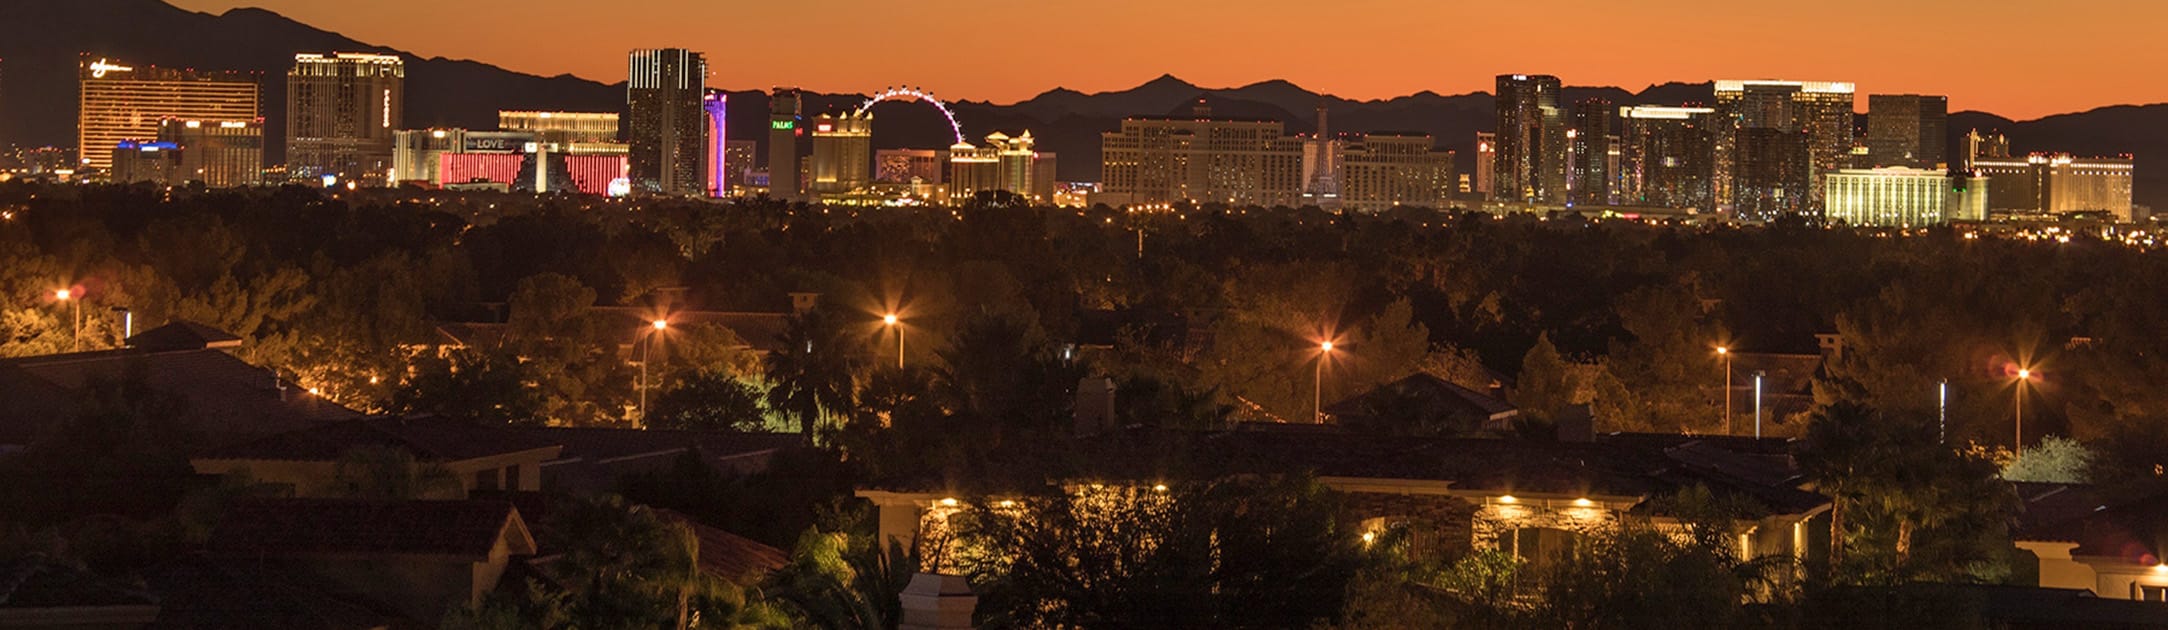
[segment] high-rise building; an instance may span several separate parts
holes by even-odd
[[[1942,96],[1873,94],[1868,96],[1869,109],[1866,145],[1873,166],[1902,166],[1924,169],[1938,169],[1947,167],[1947,97]]]
[[[790,88],[775,88],[770,97],[768,164],[768,180],[769,196],[782,200],[796,200],[802,194],[797,137],[800,132],[801,106],[797,90]]]
[[[567,146],[578,144],[613,144],[618,142],[620,121],[619,114],[612,112],[581,112],[500,110],[498,128],[505,131],[525,132],[533,135],[537,142]]]
[[[208,72],[150,67],[136,68],[107,59],[84,56],[79,63],[78,157],[82,166],[94,169],[111,169],[113,152],[121,141],[154,141],[158,136],[162,119],[253,122],[260,119],[260,85],[255,75],[227,72]]]
[[[1820,206],[1819,174],[1844,167],[1854,140],[1854,113],[1855,87],[1852,83],[1749,80],[1720,80],[1715,82],[1716,108],[1727,127],[1717,135],[1716,180],[1718,199],[1732,202],[1739,217],[1754,220],[1773,220],[1777,215],[1749,213],[1747,200],[1751,200],[1755,212],[1818,214]],[[1769,129],[1786,134],[1799,133],[1806,152],[1804,174],[1806,191],[1744,190],[1743,169],[1750,164],[1763,169],[1782,164],[1788,168],[1794,156],[1748,155],[1745,150],[1749,130]],[[1756,175],[1755,184],[1797,186],[1791,175],[1765,171]],[[1758,147],[1790,150],[1792,143],[1776,134],[1760,133]]]
[[[949,193],[955,202],[967,201],[982,192],[1004,191],[1041,201],[1036,190],[1041,183],[1037,170],[1041,166],[1032,135],[1027,130],[1016,136],[997,131],[987,135],[984,147],[961,142],[950,147],[950,166]]]
[[[400,129],[403,118],[404,62],[399,56],[365,53],[297,54],[287,82],[287,172],[290,178],[307,181],[317,179],[370,186],[384,184],[391,176],[395,131]]]
[[[862,191],[872,180],[870,168],[873,117],[869,110],[835,114],[823,114],[814,118],[812,125],[811,179],[807,182],[809,193],[822,196],[844,195]]]
[[[1473,191],[1479,194],[1483,200],[1490,200],[1495,190],[1495,171],[1497,163],[1496,146],[1496,134],[1491,132],[1478,132],[1475,149],[1475,176],[1473,182]]]
[[[704,169],[707,175],[707,196],[718,198],[728,195],[731,187],[728,174],[727,153],[728,140],[727,133],[727,95],[718,90],[709,90],[703,98],[703,108],[706,114],[707,129],[706,152],[708,161]]]
[[[198,182],[209,188],[228,188],[262,184],[264,138],[262,121],[211,121],[168,118],[163,120],[158,135],[159,142],[175,145],[180,149],[178,180],[173,183]]]
[[[1123,120],[1119,130],[1102,134],[1103,197],[1119,204],[1147,204],[1189,201],[1268,206],[1295,206],[1301,203],[1304,184],[1302,177],[1303,139],[1285,135],[1283,123],[1277,120],[1213,118],[1201,112],[1191,117],[1134,117]]]
[[[434,185],[443,183],[439,171],[441,154],[459,152],[467,130],[452,128],[400,130],[394,133],[393,171],[392,183],[422,183]]]
[[[1378,212],[1401,206],[1443,208],[1457,184],[1452,151],[1434,151],[1434,138],[1426,134],[1370,133],[1347,145],[1343,162],[1340,200],[1343,207],[1364,212]]]
[[[1496,161],[1494,199],[1517,203],[1557,205],[1567,202],[1568,153],[1565,114],[1558,101],[1562,89],[1559,78],[1546,75],[1499,75],[1496,80]]]
[[[1567,187],[1570,192],[1569,199],[1574,205],[1605,205],[1613,203],[1611,185],[1613,178],[1610,168],[1613,104],[1608,100],[1600,98],[1587,98],[1576,102],[1573,114],[1573,127],[1568,130],[1570,158]]]
[[[703,54],[685,49],[640,49],[629,54],[627,102],[630,179],[636,192],[693,196],[705,195],[708,185],[704,177],[708,158],[706,113],[703,108],[707,67]]]
[[[1989,184],[1982,178],[1964,176],[1952,177],[1943,170],[1902,167],[1886,167],[1871,169],[1844,169],[1825,174],[1823,182],[1827,202],[1826,221],[1854,226],[1917,227],[1942,224],[1955,220],[1980,220],[1984,218],[1984,204]]]
[[[111,181],[124,184],[151,183],[164,185],[174,183],[181,177],[180,154],[178,145],[164,142],[124,140],[116,144],[111,153],[112,166],[110,176]]]
[[[1305,203],[1330,210],[1338,207],[1342,192],[1343,162],[1346,145],[1330,133],[1328,111],[1324,103],[1317,107],[1317,132],[1303,146],[1303,177],[1305,184],[1303,195]]]
[[[1733,201],[1737,218],[1755,221],[1771,221],[1786,215],[1807,213],[1811,200],[1820,194],[1809,191],[1818,181],[1813,175],[1812,135],[1805,131],[1791,131],[1770,127],[1751,127],[1738,130],[1733,178],[1734,182]]]
[[[1975,161],[1980,158],[2011,158],[2009,140],[2002,134],[1983,135],[1975,128],[1969,131],[1964,139],[1963,160],[1964,170],[1971,171],[1974,167]]]
[[[875,152],[875,167],[874,178],[876,183],[891,184],[907,184],[915,182],[937,184],[945,182],[943,175],[946,157],[942,151],[927,149],[882,149]]]
[[[1714,108],[1628,106],[1620,108],[1621,154],[1617,196],[1623,205],[1668,207],[1713,211],[1716,207],[1713,166],[1718,122]]]
[[[1984,157],[1974,159],[1974,169],[1988,180],[1988,207],[1997,212],[2033,214],[2103,213],[2123,222],[2134,220],[2132,198],[2135,159],[2130,156],[2081,158],[2066,154],[2033,154],[2022,158]]]
[[[731,188],[732,194],[742,194],[742,188],[750,184],[748,177],[757,162],[757,140],[727,140],[724,147],[724,164],[727,180]]]

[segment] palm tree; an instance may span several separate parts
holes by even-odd
[[[813,440],[815,428],[831,413],[851,409],[855,404],[855,380],[867,361],[863,344],[849,333],[847,324],[838,316],[824,307],[793,316],[779,339],[783,350],[768,356],[768,372],[775,384],[768,394],[768,405],[799,417],[802,432],[809,443]]]

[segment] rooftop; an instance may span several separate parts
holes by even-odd
[[[517,509],[508,501],[500,499],[377,501],[342,499],[270,499],[239,502],[229,508],[206,546],[216,556],[264,558],[333,555],[415,555],[485,559],[502,541],[513,554],[533,554],[535,545]]]
[[[352,449],[363,447],[388,447],[404,449],[423,461],[457,461],[557,447],[557,442],[520,431],[488,427],[468,422],[432,416],[413,417],[373,417],[346,421],[284,433],[212,450],[203,454],[201,459],[304,461],[335,461]]]

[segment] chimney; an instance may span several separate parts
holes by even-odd
[[[789,294],[791,301],[793,314],[802,315],[818,307],[821,294],[816,292],[793,292]]]
[[[1100,376],[1081,378],[1077,388],[1073,407],[1075,436],[1083,437],[1110,430],[1116,426],[1116,411],[1115,407],[1116,387],[1111,378]]]

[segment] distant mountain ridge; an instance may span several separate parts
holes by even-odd
[[[160,0],[10,0],[0,23],[0,143],[73,146],[76,105],[76,60],[82,51],[135,64],[260,72],[273,161],[283,158],[284,76],[295,52],[362,51],[400,54],[408,60],[407,127],[493,128],[497,109],[621,111],[624,83],[606,84],[566,75],[539,77],[473,61],[430,58],[358,41],[259,9],[237,9],[214,15],[181,10]],[[1473,136],[1496,125],[1492,95],[1481,92],[1445,96],[1429,91],[1387,99],[1359,100],[1320,94],[1280,79],[1231,88],[1203,88],[1169,74],[1128,89],[1090,94],[1059,87],[1012,105],[967,100],[951,103],[968,141],[995,131],[1031,130],[1041,150],[1057,153],[1060,179],[1091,182],[1099,178],[1100,134],[1117,129],[1123,117],[1142,115],[1187,115],[1200,98],[1218,116],[1282,119],[1290,133],[1313,133],[1317,106],[1326,105],[1334,133],[1392,131],[1429,133],[1443,148],[1455,150],[1463,173],[1472,171]],[[1953,112],[1948,127],[1953,140],[1974,127],[2008,133],[2016,151],[2058,151],[2089,155],[2138,155],[2137,201],[2168,210],[2168,172],[2151,165],[2168,151],[2168,104],[2114,106],[2020,122],[1981,112]],[[955,141],[934,109],[907,103],[877,106],[876,148],[940,148]],[[1599,96],[1617,105],[1709,103],[1712,83],[1673,82],[1633,91],[1614,87],[1566,87],[1566,103]],[[767,143],[768,95],[764,90],[730,91],[728,137]],[[856,108],[867,95],[807,93],[802,100],[805,116]]]

